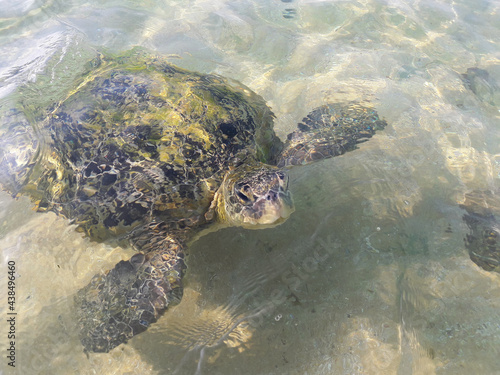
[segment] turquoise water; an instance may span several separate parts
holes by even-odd
[[[500,167],[500,47],[500,3],[496,1],[313,1],[56,1],[21,1],[0,3],[0,111],[14,106],[18,88],[28,84],[24,94],[35,106],[44,107],[60,98],[96,50],[120,52],[138,44],[165,55],[176,65],[201,72],[215,73],[239,80],[266,99],[276,116],[276,132],[284,138],[311,109],[328,102],[355,100],[371,101],[390,126],[352,153],[291,171],[291,186],[297,210],[287,222],[275,229],[254,231],[232,228],[205,236],[191,247],[183,300],[145,333],[107,354],[83,354],[74,319],[73,295],[96,274],[131,256],[132,250],[109,244],[96,244],[83,237],[64,219],[53,214],[34,213],[28,200],[0,194],[0,243],[2,266],[0,288],[7,290],[7,261],[16,261],[16,301],[17,315],[16,368],[11,368],[2,354],[0,370],[8,374],[500,374],[500,274],[483,270],[471,261],[463,241],[469,229],[462,219],[465,211],[459,207],[470,191],[498,190]],[[8,348],[6,322],[0,337],[2,353]],[[7,321],[7,302],[1,297],[0,318]]]

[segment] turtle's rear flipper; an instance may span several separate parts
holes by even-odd
[[[137,253],[129,261],[121,261],[105,275],[96,275],[89,284],[78,292],[75,298],[77,307],[81,341],[86,351],[101,352],[107,352],[136,335],[146,330],[150,324],[154,323],[170,304],[180,301],[182,294],[181,279],[185,268],[182,247],[178,242],[170,238],[152,235],[150,240],[144,247],[146,253]]]
[[[342,104],[328,104],[317,108],[310,113],[298,125],[298,130],[289,134],[282,151],[278,156],[276,162],[279,167],[308,164],[315,161],[340,155],[348,151],[355,149],[357,144],[365,141],[374,135],[377,130],[381,130],[387,125],[385,121],[380,119],[377,113],[374,109],[356,103]]]

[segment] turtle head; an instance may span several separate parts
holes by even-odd
[[[214,201],[219,222],[234,226],[239,226],[250,229],[258,229],[275,226],[284,222],[294,210],[294,206],[288,186],[288,175],[281,169],[261,163],[250,163],[241,165],[227,173]]]

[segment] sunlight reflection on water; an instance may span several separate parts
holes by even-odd
[[[497,190],[500,170],[499,151],[500,66],[498,62],[499,10],[498,2],[386,1],[176,1],[46,2],[32,1],[1,4],[0,111],[7,111],[17,99],[15,90],[31,81],[24,99],[43,109],[61,98],[97,50],[123,51],[137,44],[169,56],[170,61],[185,68],[221,74],[241,81],[266,99],[276,116],[276,131],[283,139],[311,109],[326,102],[356,100],[372,102],[390,126],[355,152],[290,172],[297,210],[285,224],[272,230],[248,231],[232,228],[201,238],[190,251],[185,297],[152,328],[109,354],[83,355],[74,319],[73,295],[96,273],[108,269],[132,253],[114,244],[97,244],[81,237],[67,221],[53,214],[35,214],[28,199],[14,200],[3,192],[0,196],[0,243],[3,264],[15,258],[19,272],[17,293],[19,313],[18,372],[12,372],[3,359],[0,368],[13,373],[234,374],[434,374],[497,373],[499,366],[499,334],[500,275],[482,269],[470,260],[463,241],[470,228],[462,221],[464,197],[469,191]],[[0,315],[6,317],[6,303],[0,304]],[[6,274],[2,272],[0,285],[6,285]],[[314,251],[325,257],[315,262]]]

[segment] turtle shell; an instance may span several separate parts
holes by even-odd
[[[146,224],[154,220],[164,222],[173,230],[185,230],[203,223],[205,214],[226,172],[251,157],[264,161],[269,160],[279,142],[272,129],[272,114],[262,98],[240,84],[217,76],[190,72],[171,65],[160,58],[153,57],[141,51],[134,50],[126,55],[107,59],[101,57],[93,61],[91,71],[85,75],[45,119],[33,125],[24,120],[19,120],[19,112],[8,114],[12,120],[2,136],[1,148],[4,186],[14,194],[27,194],[35,200],[39,211],[54,210],[74,220],[80,230],[99,240],[125,233],[137,226]]]

